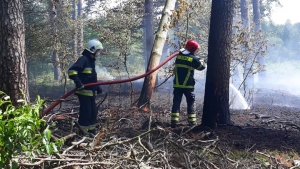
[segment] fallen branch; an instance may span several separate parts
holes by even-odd
[[[162,128],[155,128],[155,129],[147,131],[139,135],[129,139],[117,142],[110,143],[110,142],[107,143],[101,146],[95,147],[94,150],[99,150],[105,147],[106,147],[122,144],[127,143],[140,138],[148,134],[149,133],[154,132],[152,131],[163,130]]]
[[[69,139],[74,137],[75,135],[76,137],[76,133],[72,133],[68,135],[61,138],[64,142],[65,141]]]
[[[254,116],[255,114],[255,119],[261,119],[266,118],[270,118],[272,117],[268,115],[256,114],[255,112]],[[253,114],[253,113],[252,112],[252,114]]]
[[[257,151],[255,153],[262,155],[269,158],[276,159],[276,157],[270,155]]]
[[[86,137],[83,137],[83,139],[77,142],[65,150],[62,154],[62,155],[66,154],[69,150],[73,149],[73,148],[86,140]]]
[[[71,162],[73,161],[78,162],[76,163],[70,163],[73,164],[88,164],[89,160],[77,159],[79,158],[75,159],[58,159],[42,158],[38,158],[22,157],[17,157],[15,161],[19,161],[17,160],[21,159],[38,160],[39,160],[39,161],[32,163],[18,163],[18,166],[29,167],[41,166],[44,162],[48,161],[57,162]],[[100,163],[103,164],[109,164],[111,163],[99,162],[100,165]],[[63,168],[68,166],[70,164],[64,166],[60,166],[63,167]],[[83,162],[82,163],[78,163],[79,162]]]
[[[275,122],[275,119],[272,119],[268,120],[262,120],[262,123],[268,123],[266,124],[273,122]]]
[[[214,169],[220,169],[220,168],[216,166],[216,165],[209,161],[206,160],[204,161],[211,165]]]
[[[72,166],[80,166],[95,165],[114,165],[114,163],[104,162],[91,162],[89,163],[73,163],[67,164],[59,167],[53,168],[56,169],[61,169]]]
[[[211,150],[209,150],[207,151],[211,153],[211,154],[219,156],[226,159],[227,160],[233,163],[237,163],[237,161],[235,161],[226,156],[221,152],[219,148],[218,147],[219,152],[223,155],[221,155]]]
[[[19,168],[20,166],[29,167],[39,166],[45,161],[43,160],[33,163],[18,163]]]
[[[144,145],[141,141],[141,139],[142,138],[138,137],[138,141],[142,148],[147,151],[150,156],[151,153]]]
[[[186,151],[183,155],[185,161],[186,167],[187,169],[191,169],[194,167],[192,167],[190,159],[188,155],[187,156],[187,152]]]
[[[300,131],[300,126],[297,125],[293,123],[289,122],[285,122],[285,125],[287,125]]]

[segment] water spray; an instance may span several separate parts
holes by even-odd
[[[239,109],[246,110],[250,109],[250,107],[245,99],[242,95],[240,91],[231,83],[229,84],[229,88],[230,90],[228,91],[231,91],[229,95],[230,95],[231,100],[230,101],[231,105],[230,105],[232,109]]]

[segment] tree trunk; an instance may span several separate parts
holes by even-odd
[[[0,48],[0,91],[2,91],[9,95],[11,99],[13,104],[17,106],[17,99],[23,99],[27,102],[29,102],[28,80],[27,73],[27,62],[25,54],[25,32],[23,12],[23,0],[10,0],[8,1],[2,1],[0,4],[0,39],[1,37]]]
[[[243,89],[244,97],[248,97],[248,91],[250,91],[253,87],[254,83],[253,68],[252,69],[254,60],[253,56],[252,58],[252,53],[249,48],[251,42],[249,41],[250,31],[249,12],[249,7],[248,0],[241,0],[240,6],[241,10],[241,18],[246,32],[245,40],[248,44],[245,45],[243,50],[247,53],[246,57],[244,61],[244,66],[243,79],[245,79],[243,86]]]
[[[157,32],[155,38],[154,44],[151,53],[150,60],[148,64],[147,71],[148,71],[154,68],[159,64],[163,49],[165,41],[166,41],[168,31],[171,19],[172,10],[174,10],[176,0],[166,0],[165,6],[163,10],[162,15]],[[155,71],[144,79],[143,87],[141,93],[138,103],[139,107],[146,104],[146,103],[150,102],[153,92],[153,90],[155,86],[157,71]],[[144,105],[144,110],[146,110],[150,107]]]
[[[57,13],[57,8],[55,2],[51,0],[48,1],[48,2],[50,10],[49,15],[51,28],[52,30],[52,35],[54,38],[54,43],[53,48],[54,48],[52,52],[52,61],[54,68],[53,67],[54,76],[54,80],[60,80],[62,76],[62,74],[60,62],[59,56],[57,50],[57,28],[55,22],[56,17]]]
[[[145,49],[145,54],[144,58],[145,62],[145,70],[147,70],[148,64],[150,58],[151,52],[153,45],[153,39],[154,34],[153,29],[153,0],[145,0],[145,8],[144,25]]]
[[[77,27],[77,3],[76,1],[78,0],[73,0],[73,13],[72,17],[73,21],[73,32],[72,36],[73,44],[73,56],[74,58],[78,58],[77,40],[78,39],[77,35],[78,37],[77,32],[78,32]]]
[[[204,105],[203,110],[202,125],[205,126],[214,128],[218,124],[231,124],[229,106],[229,90],[230,68],[230,61],[232,33],[232,26],[233,16],[234,0],[212,0],[211,16],[209,38],[208,54],[207,71],[205,89]]]
[[[241,84],[242,83],[240,75],[239,67],[240,63],[240,59],[236,60],[238,59],[233,59],[233,61],[231,63],[233,68],[231,76],[231,80],[232,84],[236,87],[239,87]],[[238,19],[239,16],[237,11],[240,11],[235,8],[234,11],[233,21],[233,25],[239,21],[235,21],[240,19]],[[232,33],[235,34],[236,34],[238,29],[237,28],[233,28]],[[238,55],[237,57],[239,57]]]
[[[261,33],[261,27],[260,16],[261,18],[260,9],[259,0],[252,0],[253,8],[253,19],[255,26],[255,33]],[[258,83],[259,83],[265,79],[266,77],[266,73],[264,68],[263,68],[261,72],[258,73]],[[263,66],[264,67],[265,65],[265,61],[264,57],[261,56],[257,56],[259,64]]]
[[[78,15],[79,27],[78,42],[78,56],[80,56],[83,49],[83,45],[84,47],[83,42],[84,38],[83,37],[83,29],[82,14],[82,4],[83,4],[82,0],[78,0]]]

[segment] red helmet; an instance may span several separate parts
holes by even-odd
[[[199,43],[198,45],[197,41],[193,40],[189,40],[186,44],[185,49],[192,53],[194,53],[198,48],[199,50]]]

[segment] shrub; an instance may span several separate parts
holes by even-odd
[[[17,168],[17,162],[11,162],[13,157],[17,155],[25,154],[26,156],[33,157],[40,153],[44,153],[51,154],[58,151],[57,147],[61,145],[61,141],[54,142],[50,140],[51,136],[51,132],[48,127],[46,121],[40,118],[40,111],[42,107],[43,102],[38,95],[35,104],[25,103],[24,100],[19,100],[17,101],[23,105],[18,108],[13,106],[9,96],[0,91],[0,96],[2,96],[0,99],[0,168]]]

